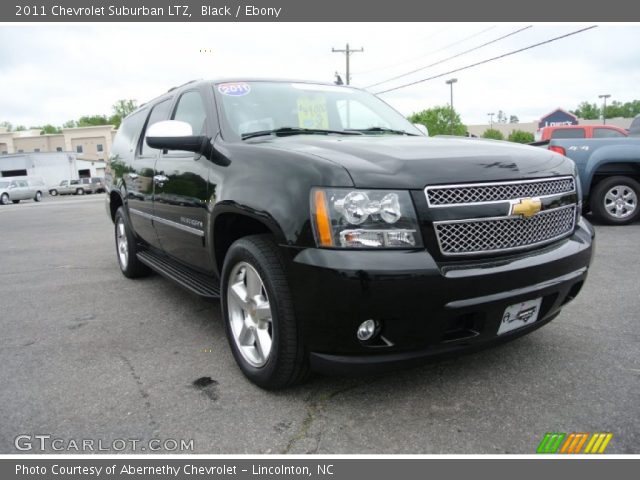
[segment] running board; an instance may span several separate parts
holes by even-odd
[[[195,271],[184,265],[163,254],[138,246],[139,250],[137,257],[141,262],[163,276],[175,282],[189,291],[197,295],[210,300],[218,300],[220,296],[219,284],[217,279]]]

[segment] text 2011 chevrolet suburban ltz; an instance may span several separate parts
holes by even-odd
[[[229,343],[239,367],[249,379],[264,388],[280,388],[302,380],[308,372],[378,371],[439,355],[468,351],[515,338],[548,323],[582,288],[592,256],[593,228],[581,217],[580,192],[573,162],[556,152],[500,142],[460,138],[428,138],[379,98],[359,89],[327,84],[242,79],[192,82],[173,89],[139,108],[125,119],[114,141],[107,178],[108,212],[114,222],[118,263],[125,277],[139,277],[153,269],[203,297],[219,298]]]

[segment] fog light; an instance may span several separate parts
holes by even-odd
[[[366,341],[372,338],[376,331],[376,323],[373,319],[369,319],[360,324],[357,331],[357,338],[362,341]]]

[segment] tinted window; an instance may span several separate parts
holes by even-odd
[[[191,91],[185,93],[181,96],[173,117],[174,120],[182,121],[190,124],[194,135],[202,135],[206,133],[206,113],[203,100],[200,94],[196,91]]]
[[[122,154],[130,152],[138,139],[146,118],[146,109],[135,113],[126,118],[121,125],[116,135],[113,143],[112,150],[115,154]]]
[[[624,134],[616,130],[608,128],[594,128],[593,135],[594,138],[610,138],[625,137]]]
[[[147,122],[145,131],[152,125],[159,121],[166,120],[169,115],[169,111],[170,103],[168,99],[161,102],[154,106],[150,114]],[[144,135],[141,144],[141,155],[150,155],[154,154],[157,150],[149,147],[144,140]]]
[[[83,149],[82,145],[78,145],[77,147],[76,145],[76,152],[79,153],[83,153]]]
[[[81,183],[77,180],[71,180],[70,184],[73,185],[78,185]]]
[[[576,128],[574,129],[557,129],[552,132],[551,137],[552,139],[561,138],[585,138],[585,130],[581,128]]]
[[[21,187],[28,187],[28,185],[26,181],[19,181],[18,184]]]
[[[640,115],[635,117],[635,118],[631,124],[629,130],[630,135],[635,136],[640,136]]]

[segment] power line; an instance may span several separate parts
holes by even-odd
[[[364,48],[356,49],[351,49],[347,42],[345,49],[340,49],[332,48],[332,53],[344,53],[346,58],[346,84],[349,85],[350,83],[350,56],[354,53],[364,52]]]
[[[377,95],[393,91],[420,83],[439,78],[445,76],[477,66],[510,56],[527,50],[565,38],[590,30],[597,27],[597,25],[593,25],[591,26],[556,37],[525,47],[494,57],[459,68],[447,72],[399,86],[395,87],[375,93]]]
[[[363,71],[355,72],[353,74],[361,75],[377,71],[384,70],[400,65],[412,62],[429,56],[452,47],[488,32],[497,27],[494,25],[469,36],[422,55],[408,59],[392,64]],[[445,30],[447,28],[444,28],[426,38],[429,39]]]
[[[371,88],[412,74],[443,63],[459,57],[484,47],[502,40],[509,37],[517,34],[532,27],[534,25],[529,25],[522,28],[497,38],[475,47],[469,49],[431,64],[405,73],[377,83],[370,85],[364,88]]]

